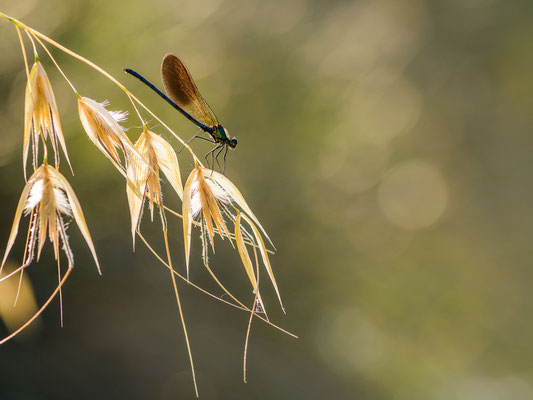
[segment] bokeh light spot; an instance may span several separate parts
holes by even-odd
[[[340,371],[345,373],[350,371],[356,373],[371,373],[378,367],[383,359],[386,342],[386,338],[369,318],[355,308],[347,308],[337,312],[324,314],[317,325],[316,336],[321,354],[327,362]]]
[[[422,161],[407,161],[396,166],[387,174],[379,186],[378,195],[378,200],[381,212],[390,222],[399,227],[408,230],[418,230],[432,225],[440,218],[446,207],[448,199],[447,184],[439,171],[432,165]]]
[[[348,194],[361,193],[373,187],[378,183],[386,169],[389,154],[387,147],[374,142],[363,136],[354,136],[352,129],[345,125],[341,125],[328,136],[322,148],[319,159],[318,167],[323,178],[330,181],[343,192]]]
[[[412,128],[420,118],[423,106],[423,101],[417,88],[405,79],[397,79],[396,81],[383,85],[383,82],[369,82],[367,88],[359,91],[357,97],[351,107],[346,109],[346,112],[356,116],[355,121],[359,131],[378,143],[386,143],[398,135]]]
[[[449,381],[442,385],[439,385],[430,399],[435,400],[453,399],[462,400],[496,400],[519,399],[529,399],[533,398],[533,388],[525,381],[516,376],[511,376],[500,378],[492,378],[480,376],[476,377],[472,376],[468,378],[454,381]]]
[[[0,283],[0,316],[9,331],[13,332],[26,322],[37,310],[37,305],[32,286],[27,274],[23,274],[22,279],[19,279],[20,275],[13,276]],[[14,271],[14,267],[10,265],[5,265],[0,277],[3,277]],[[28,331],[37,326],[40,320],[36,320],[33,324],[28,327]],[[14,303],[19,286],[20,280],[20,291],[15,308]]]

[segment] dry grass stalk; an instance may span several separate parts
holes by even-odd
[[[188,282],[192,226],[199,226],[202,230],[204,266],[223,290],[228,294],[235,304],[229,303],[250,313],[245,348],[246,355],[251,320],[255,316],[290,335],[294,335],[278,327],[260,315],[265,310],[259,287],[259,253],[281,304],[280,294],[272,269],[263,236],[272,244],[266,232],[235,185],[223,175],[204,167],[189,146],[118,81],[100,67],[26,25],[0,12],[0,16],[10,21],[16,26],[25,60],[26,55],[20,29],[27,33],[37,55],[36,42],[41,45],[77,96],[79,115],[82,125],[89,138],[126,179],[126,189],[131,221],[133,243],[137,233],[155,256],[170,272],[187,345],[196,394],[198,395],[191,351],[175,278],[175,274]],[[74,218],[90,249],[99,272],[100,268],[93,243],[79,202],[70,184],[58,170],[60,160],[58,146],[62,149],[70,167],[65,141],[59,119],[59,114],[50,82],[38,57],[30,71],[26,65],[28,83],[26,89],[23,153],[24,173],[26,179],[26,165],[31,146],[34,172],[28,180],[20,198],[2,264],[6,262],[18,233],[18,227],[23,214],[31,216],[23,260],[19,268],[0,279],[4,280],[27,267],[32,262],[36,251],[38,260],[47,236],[50,238],[58,265],[58,284],[50,297],[36,314],[14,333],[0,341],[5,342],[20,332],[40,314],[60,291],[74,265],[74,258],[68,242],[64,218]],[[114,112],[106,110],[107,102],[99,103],[87,97],[81,97],[51,54],[44,42],[83,62],[103,75],[125,92],[143,125],[143,130],[134,146],[119,123],[124,121],[128,112]],[[232,246],[235,238],[239,255],[254,292],[253,306],[249,309],[223,286],[207,264],[208,241],[214,253],[215,235],[228,238]],[[178,274],[172,266],[161,187],[161,170],[182,202],[182,212],[187,279]],[[145,110],[185,146],[196,164],[183,188],[178,159],[171,145],[158,135],[148,130],[136,106]],[[154,205],[159,206],[166,252],[166,261],[156,253],[140,233],[140,224],[145,200],[148,200],[150,214],[153,220]],[[46,143],[49,137],[54,152],[55,168],[47,165]],[[60,265],[60,246],[64,251],[68,264],[67,272],[61,278]],[[43,142],[43,163],[39,168],[39,141]],[[253,250],[255,263],[250,258],[248,247]],[[233,223],[235,228],[231,234],[227,223]]]

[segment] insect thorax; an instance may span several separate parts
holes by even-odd
[[[218,125],[214,127],[213,128],[213,132],[212,130],[211,135],[216,142],[223,143],[227,143],[229,140],[225,129],[222,125]]]

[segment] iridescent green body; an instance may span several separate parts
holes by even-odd
[[[225,129],[222,125],[218,125],[218,126],[213,127],[213,131],[211,132],[210,133],[214,140],[218,142],[227,142],[230,140],[227,135],[227,133]]]

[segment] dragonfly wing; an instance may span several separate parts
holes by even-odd
[[[168,53],[164,58],[162,63],[161,72],[163,84],[168,95],[173,101],[201,123],[211,127],[218,125],[218,121],[214,113],[201,95],[188,70],[182,61],[176,56]]]

